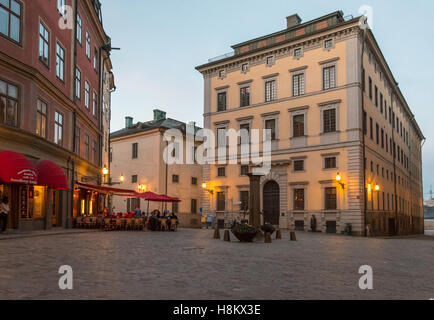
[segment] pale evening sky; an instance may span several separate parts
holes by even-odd
[[[359,16],[358,9],[365,4],[373,7],[373,32],[394,75],[427,140],[423,148],[424,192],[428,193],[430,184],[434,184],[434,132],[434,107],[429,95],[434,92],[434,42],[432,36],[434,29],[434,2],[426,0],[400,1],[383,0],[370,2],[347,0],[326,1],[320,0],[292,1],[286,0],[162,0],[158,1],[138,0],[101,0],[105,27],[114,47],[120,47],[122,51],[113,51],[112,58],[117,89],[112,98],[112,132],[124,127],[124,116],[132,116],[135,122],[152,120],[152,109],[157,108],[167,111],[167,116],[185,122],[196,121],[199,126],[203,126],[203,78],[194,67],[206,63],[208,59],[231,51],[231,45],[281,30],[286,27],[286,16],[297,12],[304,22],[338,10],[343,10],[345,15]]]

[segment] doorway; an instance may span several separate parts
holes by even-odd
[[[274,181],[269,181],[264,185],[263,194],[263,207],[264,223],[268,223],[272,225],[279,225],[280,211],[280,189],[278,184]]]

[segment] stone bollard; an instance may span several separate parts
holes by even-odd
[[[215,228],[214,235],[214,239],[220,239],[220,232],[218,228]]]
[[[296,239],[296,235],[294,231],[291,231],[290,234],[290,241],[298,241]]]
[[[224,241],[229,242],[231,242],[230,237],[230,232],[229,230],[225,230],[224,235]]]
[[[281,240],[282,239],[281,232],[282,231],[278,230],[276,232],[276,240]]]
[[[264,242],[267,243],[272,243],[271,236],[271,234],[267,232],[266,234],[265,232],[265,238]]]

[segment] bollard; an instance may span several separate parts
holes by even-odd
[[[220,239],[220,232],[218,228],[215,228],[214,235],[214,239]]]
[[[230,232],[229,230],[225,230],[224,235],[224,241],[230,242],[231,241],[230,238]]]
[[[278,230],[276,232],[276,240],[281,240],[282,239],[281,232],[282,231]]]
[[[271,236],[271,234],[267,232],[266,234],[265,232],[265,238],[264,242],[267,243],[272,243]]]
[[[264,238],[264,234],[262,230],[258,230],[257,235],[256,233],[255,241],[257,242],[261,242]]]
[[[296,235],[294,231],[291,231],[290,234],[290,241],[298,241],[296,239]]]

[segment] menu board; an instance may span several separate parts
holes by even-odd
[[[21,186],[20,189],[20,218],[23,219],[27,219],[28,217],[28,213],[27,215],[28,210],[27,205],[27,187],[25,186]]]

